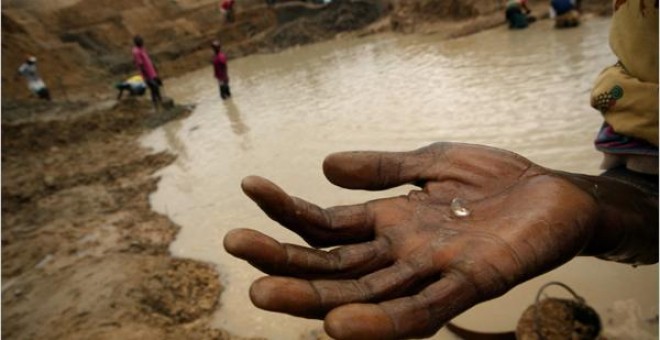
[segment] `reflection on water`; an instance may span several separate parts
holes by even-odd
[[[238,108],[232,100],[228,100],[226,104],[226,112],[229,119],[231,123],[231,127],[233,132],[238,135],[242,135],[249,131],[249,129],[241,119],[241,114]]]
[[[602,68],[615,62],[607,45],[608,19],[591,19],[575,30],[553,30],[549,21],[542,21],[525,30],[513,32],[500,28],[453,41],[439,41],[436,36],[407,36],[381,35],[354,41],[336,41],[288,50],[279,54],[251,56],[229,62],[233,99],[220,101],[211,68],[199,70],[170,82],[180,84],[167,92],[179,102],[196,103],[195,112],[187,119],[166,126],[145,137],[144,144],[159,149],[170,149],[179,155],[176,165],[163,169],[158,191],[152,197],[153,208],[166,213],[183,228],[171,248],[172,254],[216,263],[226,286],[215,324],[243,336],[261,336],[273,339],[295,339],[302,333],[322,328],[321,323],[258,310],[248,301],[249,282],[262,275],[250,266],[229,256],[222,248],[222,238],[228,230],[239,227],[256,228],[286,242],[301,243],[299,238],[271,222],[240,191],[239,181],[246,175],[257,174],[270,178],[291,193],[326,206],[349,204],[408,191],[405,187],[385,192],[353,192],[332,187],[322,176],[321,163],[327,153],[349,150],[411,150],[439,140],[485,144],[515,151],[544,166],[596,175],[601,158],[591,144],[602,118],[587,104],[591,85]],[[657,310],[657,266],[636,268],[586,258],[574,260],[564,267],[524,284],[499,299],[481,305],[459,316],[457,324],[481,330],[511,330],[542,284],[554,279],[567,283],[605,315],[620,301],[631,301],[646,315]],[[435,338],[449,337],[441,331]]]
[[[190,158],[187,150],[187,146],[182,140],[180,131],[183,125],[183,121],[174,121],[168,125],[167,129],[162,129],[167,143],[171,151],[177,155],[176,164],[177,166],[181,167],[183,171],[187,171],[189,168],[189,162]]]

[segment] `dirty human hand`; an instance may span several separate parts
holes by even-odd
[[[641,198],[637,188],[609,179],[558,172],[541,167],[520,156],[503,150],[468,144],[437,143],[411,152],[349,152],[330,155],[324,162],[324,174],[334,184],[351,189],[379,190],[410,183],[419,187],[405,196],[378,199],[361,204],[324,209],[286,193],[274,184],[260,177],[244,178],[242,189],[269,217],[298,234],[314,248],[281,243],[255,230],[237,228],[226,235],[224,245],[228,252],[247,261],[268,275],[253,282],[250,291],[251,300],[257,307],[302,317],[324,319],[326,333],[338,339],[387,339],[431,336],[454,317],[478,303],[502,295],[514,286],[560,265],[577,255],[593,255],[624,262],[652,263],[657,261],[657,200],[640,198],[632,205],[630,197]],[[656,209],[648,214],[635,209]],[[319,248],[334,247],[326,251]]]

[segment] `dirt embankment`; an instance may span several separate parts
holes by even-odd
[[[167,218],[152,211],[147,196],[156,189],[158,178],[153,177],[153,172],[173,162],[175,155],[165,153],[151,153],[137,145],[136,137],[145,130],[187,115],[190,110],[181,106],[155,115],[147,102],[130,100],[120,103],[103,103],[93,107],[83,103],[17,103],[3,106],[2,137],[2,339],[230,339],[232,335],[208,327],[208,319],[217,306],[222,289],[215,267],[204,263],[170,257],[168,249],[179,228]]]
[[[441,34],[449,39],[476,33],[483,30],[493,28],[505,24],[504,7],[506,1],[460,0],[437,1],[431,0],[393,0],[392,10],[388,17],[389,29],[398,32],[406,33]],[[581,6],[583,13],[599,15],[611,15],[612,5],[610,0],[581,0]],[[549,2],[541,0],[530,0],[529,4],[533,16],[542,19],[549,17]]]

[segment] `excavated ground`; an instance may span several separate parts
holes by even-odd
[[[168,121],[185,117],[192,109],[181,106],[156,114],[146,101],[127,100],[119,104],[110,102],[91,105],[83,103],[17,103],[3,107],[2,136],[2,338],[11,339],[230,339],[232,335],[207,327],[208,316],[217,308],[222,289],[216,269],[209,264],[170,257],[168,248],[179,228],[166,217],[152,211],[147,196],[155,190],[158,182],[152,173],[174,161],[175,154],[153,153],[139,147],[136,138],[145,129],[154,128]]]

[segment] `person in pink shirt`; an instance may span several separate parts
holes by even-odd
[[[227,60],[226,56],[223,52],[220,44],[217,40],[212,43],[212,48],[214,52],[213,62],[214,70],[214,75],[218,82],[220,91],[220,95],[223,100],[231,97],[229,85],[229,79],[227,69]]]
[[[220,8],[221,12],[225,15],[225,20],[230,23],[234,21],[234,0],[222,0],[220,3]]]
[[[158,110],[159,105],[162,105],[162,99],[159,88],[163,84],[158,75],[157,71],[152,62],[144,46],[143,38],[138,35],[133,38],[134,45],[132,52],[134,63],[141,74],[150,91],[152,101],[156,110]]]

